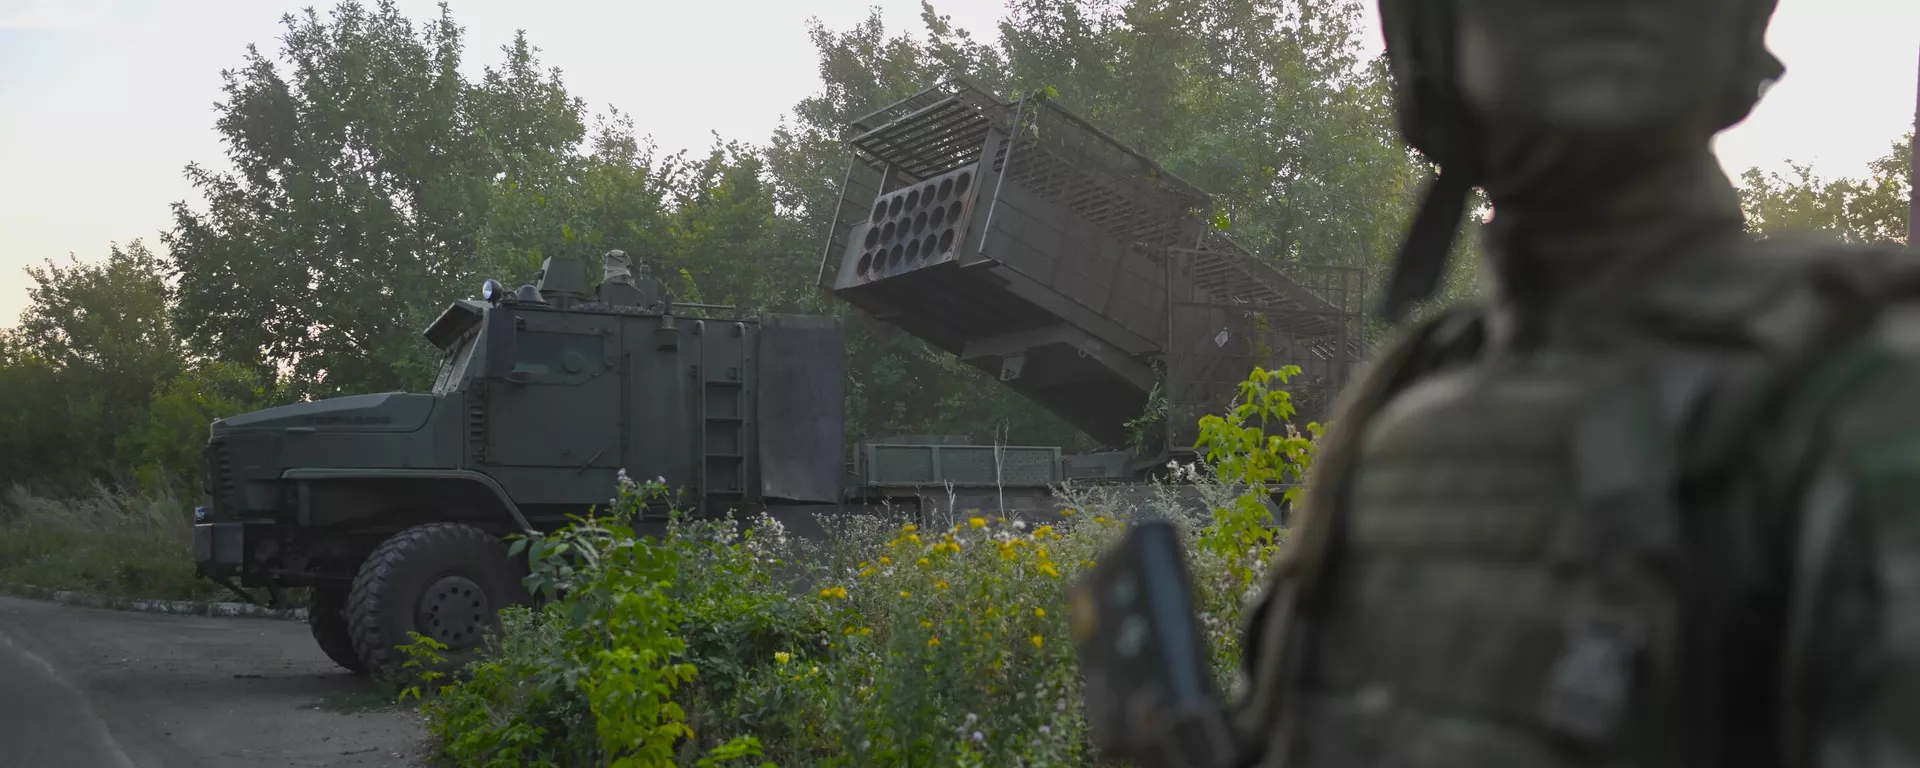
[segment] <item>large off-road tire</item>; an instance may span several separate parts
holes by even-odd
[[[479,652],[487,633],[498,630],[498,610],[509,605],[531,602],[521,579],[525,571],[509,559],[505,542],[473,526],[450,523],[432,523],[409,528],[384,541],[363,564],[356,577],[349,599],[348,614],[354,648],[361,661],[374,673],[392,678],[407,678],[402,666],[406,659],[398,647],[413,642],[409,633],[415,631],[449,646],[438,654],[445,659],[444,671],[463,666]]]
[[[368,668],[355,650],[346,613],[349,591],[346,587],[313,587],[310,592],[307,620],[314,639],[325,654],[338,665],[356,674],[367,674]]]

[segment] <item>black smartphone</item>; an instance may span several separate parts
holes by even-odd
[[[1128,759],[1145,768],[1222,768],[1238,764],[1236,745],[1228,729],[1225,711],[1208,672],[1205,640],[1195,618],[1196,601],[1177,526],[1158,520],[1135,523],[1115,548],[1069,588],[1069,621],[1085,684],[1085,707],[1094,744],[1104,755]]]

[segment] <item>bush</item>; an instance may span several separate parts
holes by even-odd
[[[56,589],[65,589],[117,596],[162,599],[201,599],[224,591],[195,576],[192,555],[191,511],[170,497],[144,498],[95,485],[90,493],[70,500],[36,496],[20,486],[11,487],[0,501],[0,580]]]
[[[1175,486],[1157,485],[1143,498],[1130,500],[1112,489],[1059,491],[1069,508],[1062,522],[1043,525],[976,514],[939,531],[868,515],[835,519],[824,544],[793,539],[772,519],[674,521],[658,540],[634,535],[631,516],[668,489],[624,479],[613,510],[515,545],[534,566],[529,585],[548,599],[539,608],[506,611],[504,635],[456,683],[420,676],[429,688],[423,708],[442,754],[460,765],[697,765],[750,757],[793,766],[909,765],[1092,766],[1080,705],[1080,679],[1065,625],[1064,584],[1116,541],[1130,519],[1148,516],[1174,520],[1188,533],[1190,559],[1219,682],[1224,685],[1237,662],[1241,609],[1278,541],[1266,499],[1274,485],[1297,481],[1311,458],[1311,440],[1294,433],[1268,436],[1268,425],[1292,415],[1282,372],[1254,372],[1234,410],[1202,424],[1206,463],[1173,469],[1203,503],[1194,511]]]

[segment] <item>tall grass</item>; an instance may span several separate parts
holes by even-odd
[[[87,493],[71,498],[44,497],[16,484],[0,496],[0,581],[124,597],[164,599],[200,599],[224,594],[224,590],[195,577],[191,550],[192,532],[191,509],[172,497],[150,498],[119,492],[97,483]]]

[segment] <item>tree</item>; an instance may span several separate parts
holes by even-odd
[[[1870,164],[1868,177],[1861,179],[1845,178],[1833,181],[1822,180],[1808,165],[1790,162],[1788,175],[1751,168],[1741,174],[1740,197],[1752,230],[1765,235],[1796,231],[1825,232],[1851,243],[1876,244],[1905,244],[1914,135],[1909,133],[1894,144],[1889,154]]]
[[[137,239],[124,247],[112,245],[104,261],[82,262],[72,255],[64,266],[48,260],[42,268],[28,268],[30,303],[17,327],[0,335],[0,400],[9,406],[0,410],[0,478],[65,490],[91,480],[114,480],[113,445],[126,424],[139,422],[154,391],[179,374],[182,353],[169,321],[169,292],[156,257]]]
[[[288,72],[250,45],[242,69],[225,72],[226,86],[215,127],[227,142],[234,172],[220,174],[192,164],[187,175],[205,198],[204,212],[176,202],[168,268],[179,283],[181,331],[196,349],[251,368],[287,367],[296,390],[312,396],[421,387],[431,378],[434,354],[418,331],[476,270],[476,244],[497,182],[520,185],[557,178],[551,170],[584,136],[578,100],[567,95],[557,72],[542,70],[523,34],[503,49],[506,61],[474,84],[459,75],[463,35],[443,3],[440,16],[418,30],[387,0],[368,7],[346,0],[325,23],[311,9],[301,18],[285,16],[282,54]]]

